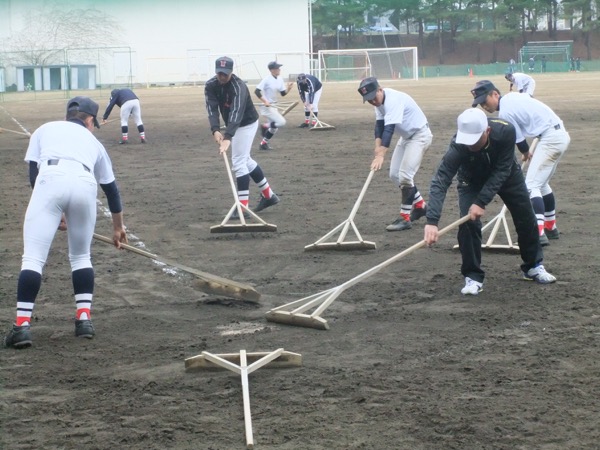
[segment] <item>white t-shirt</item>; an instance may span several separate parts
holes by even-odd
[[[408,94],[388,88],[384,88],[383,91],[385,95],[384,100],[384,104],[375,108],[376,121],[383,119],[385,125],[395,124],[395,130],[404,138],[408,138],[427,124],[427,120],[425,115],[415,101]]]
[[[32,134],[24,161],[41,163],[48,160],[59,159],[77,161],[91,170],[99,184],[109,184],[115,180],[111,161],[104,147],[88,129],[77,123],[65,121],[53,121],[41,126]]]
[[[564,127],[563,123],[559,117],[545,104],[529,96],[513,92],[505,95],[500,98],[499,109],[499,118],[503,119],[513,124],[516,130],[516,143],[520,142],[529,137],[535,137],[540,135],[548,129],[557,125]]]
[[[266,98],[269,103],[277,103],[277,94],[286,91],[286,87],[284,86],[284,82],[282,76],[274,77],[273,75],[269,75],[269,76],[265,78],[257,85],[257,89],[262,90],[262,95]]]

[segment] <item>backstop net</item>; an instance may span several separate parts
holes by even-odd
[[[358,81],[371,76],[381,79],[418,79],[418,55],[416,47],[398,47],[396,48],[358,49],[344,50],[319,50],[318,55],[318,76],[324,81]]]

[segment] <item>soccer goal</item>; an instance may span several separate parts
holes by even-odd
[[[399,47],[395,48],[358,49],[338,50],[319,50],[318,55],[318,72],[322,81],[358,81],[371,76],[381,79],[418,79],[418,55],[416,47]]]
[[[535,42],[529,42],[519,50],[519,61],[522,72],[541,72],[548,71],[552,72],[557,71],[564,71],[568,70],[570,60],[573,54],[573,41],[539,41]]]

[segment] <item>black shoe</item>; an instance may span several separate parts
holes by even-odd
[[[549,240],[545,233],[543,233],[543,234],[539,236],[539,240],[540,244],[542,247],[549,246],[550,244]]]
[[[260,144],[260,150],[264,150],[267,151],[274,150],[269,145],[267,142]]]
[[[16,349],[20,349],[30,347],[32,343],[30,329],[30,325],[19,326],[13,325],[12,329],[6,335],[3,340],[3,345],[6,349],[12,347]]]
[[[239,219],[239,216],[237,208],[236,208],[230,217],[230,219]],[[245,219],[250,219],[251,215],[247,211],[243,210],[243,215]]]
[[[274,193],[272,193],[271,197],[268,199],[261,195],[260,201],[254,209],[255,212],[258,212],[264,210],[264,209],[274,205],[278,204],[280,201],[279,197]]]
[[[308,128],[310,127],[309,123],[305,122],[298,126],[298,128]]]
[[[556,228],[552,230],[546,229],[545,230],[545,234],[548,239],[559,239],[559,235],[560,233],[558,229]]]
[[[128,140],[122,140],[118,142],[120,143],[118,144],[125,145],[123,144],[128,144]]]
[[[399,217],[391,224],[386,227],[387,232],[388,231],[398,231],[407,230],[412,228],[412,224],[410,220],[405,220],[404,218],[400,217]]]
[[[82,337],[92,339],[95,334],[95,331],[91,320],[75,320],[75,337]]]
[[[147,142],[145,138],[141,138],[141,144],[146,144]]]
[[[410,221],[413,222],[425,216],[427,211],[427,207],[425,206],[422,208],[414,208],[411,212],[410,217]]]

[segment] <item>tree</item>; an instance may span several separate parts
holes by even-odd
[[[98,42],[102,42],[102,47],[109,46],[118,42],[123,30],[112,17],[95,9],[72,9],[65,3],[56,2],[44,5],[41,9],[31,10],[24,14],[24,27],[5,39],[2,43],[6,59],[15,64],[40,66],[58,63],[64,61],[64,53],[67,49],[84,48],[98,48]]]

